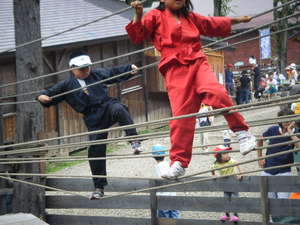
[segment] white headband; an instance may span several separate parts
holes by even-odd
[[[88,66],[92,64],[90,57],[86,55],[81,55],[76,57],[75,57],[70,60],[69,62],[69,66],[71,67],[75,66],[77,67],[84,66]]]

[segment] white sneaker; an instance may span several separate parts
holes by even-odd
[[[159,177],[164,178],[169,179],[171,176],[171,172],[169,162],[165,161],[161,161],[163,162],[159,162],[156,166],[156,169],[158,176],[161,176]]]
[[[242,155],[246,155],[247,154],[251,151],[256,147],[256,140],[255,136],[248,131],[238,131],[240,132],[235,132],[239,141],[240,147],[240,152]]]
[[[180,176],[183,176],[185,173],[185,167],[184,169],[179,161],[175,161],[172,165],[170,169],[171,173],[171,175],[170,179],[175,179]]]

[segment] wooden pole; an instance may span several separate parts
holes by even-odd
[[[268,178],[267,176],[263,176],[260,178],[260,182],[261,200],[261,205],[262,223],[264,225],[269,225],[270,214],[269,209],[268,189]]]
[[[15,30],[15,44],[18,45],[41,38],[40,23],[40,0],[13,0]],[[37,139],[37,134],[42,131],[43,125],[43,114],[42,107],[38,104],[32,103],[34,104],[20,104],[16,106],[17,118],[16,128],[17,132],[17,142],[23,142]],[[21,47],[16,49],[16,80],[18,81],[39,76],[43,73],[43,57],[41,45],[41,42],[35,42],[35,43]],[[14,183],[13,212],[24,212],[31,213],[39,217],[44,216],[44,207],[43,202],[44,190],[27,185]],[[40,89],[44,87],[42,79],[37,81],[28,82],[18,85],[16,89],[18,94]],[[40,172],[38,163],[19,166],[18,172]],[[28,177],[17,177],[17,179],[24,179],[39,183],[40,179]],[[17,97],[17,101],[33,100],[31,96],[22,96]]]
[[[151,217],[151,225],[158,225],[157,208],[158,210],[157,194],[156,190],[151,190],[150,193],[150,201]],[[156,182],[155,180],[151,180],[149,181],[150,187],[152,187],[156,186]]]

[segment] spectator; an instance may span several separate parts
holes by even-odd
[[[256,92],[259,87],[259,85],[260,75],[261,77],[260,69],[259,65],[255,64],[253,64],[253,68],[254,80],[254,84],[253,86],[255,87],[253,87]]]
[[[228,64],[226,69],[225,72],[225,81],[226,89],[231,96],[233,95],[234,87],[233,73],[232,70],[233,66],[232,64]]]
[[[163,145],[156,144],[158,145],[152,145],[152,153],[153,157],[157,163],[156,166],[155,164],[157,174],[160,178],[161,174],[160,175],[161,168],[169,168],[169,162],[165,161],[165,154],[169,153],[168,152],[168,149]],[[158,213],[158,218],[174,219],[178,219],[180,218],[180,214],[179,210],[158,210],[157,215]],[[176,196],[176,193],[174,192],[157,192],[157,196]]]
[[[240,80],[240,84],[241,84],[240,88],[240,92],[239,97],[240,97],[239,104],[246,104],[250,102],[250,99],[252,83],[251,80],[247,74],[247,71],[243,71]]]
[[[199,117],[197,118],[198,122],[198,127],[196,124],[196,128],[201,127],[208,126],[212,125],[213,119],[214,121],[214,116],[206,116],[204,117]],[[204,145],[208,144],[208,140],[207,133],[204,132],[200,134],[200,141],[201,145]],[[202,103],[199,112],[200,113],[205,113],[213,110],[214,109],[210,106],[207,106],[203,104]],[[207,150],[207,147],[204,147],[201,149],[206,150]]]
[[[226,166],[229,166],[236,163],[237,162],[230,157],[228,152],[224,152],[222,151],[227,151],[232,149],[221,145],[212,150],[216,152],[214,156],[216,159],[211,169],[215,169]],[[217,170],[220,176],[229,175],[231,175],[237,172],[241,172],[239,167],[237,166],[231,166],[233,167],[226,168],[219,170]],[[239,217],[237,213],[234,213],[232,217],[230,217],[230,213],[225,211],[225,215],[219,218],[222,222],[229,221],[234,222],[238,222],[240,221]],[[224,192],[224,198],[227,198],[230,202],[232,197],[233,198],[238,198],[240,193],[236,192]],[[239,180],[241,180],[242,176],[235,177]],[[212,175],[215,176],[215,171],[212,171]]]
[[[293,134],[297,132],[294,127],[295,123],[293,122],[283,122],[276,126],[271,126],[263,133],[263,137],[267,137],[281,135],[285,135],[285,134],[289,135]],[[292,163],[294,162],[293,153],[288,153],[286,154],[269,158],[265,160],[260,160],[258,165],[262,168],[267,168],[275,166],[279,166]],[[261,176],[291,176],[291,167],[285,167],[281,168],[269,170],[262,172]],[[271,147],[267,148],[266,155],[270,155],[275,153],[287,151],[293,149],[296,145],[296,148],[300,148],[300,142],[293,144],[289,144],[275,147]],[[300,140],[297,136],[288,136],[275,138],[269,140],[269,145],[277,144],[282,143],[293,140]],[[276,192],[271,192],[268,194],[270,198],[288,198],[290,193],[282,192],[274,193]],[[278,112],[278,117],[292,115],[295,113],[288,108],[286,108]],[[258,140],[258,147],[263,146],[263,140]],[[257,150],[257,156],[260,157],[262,156],[262,150]]]
[[[278,89],[277,82],[273,77],[273,75],[269,75],[267,80],[267,84],[266,91],[268,95],[268,99],[270,100],[274,95],[277,91]]]
[[[293,68],[289,66],[285,68],[286,73],[287,75],[287,79],[285,85],[290,87],[295,85],[296,84],[296,80],[294,76],[293,69]]]

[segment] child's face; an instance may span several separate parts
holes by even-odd
[[[184,6],[186,2],[186,0],[162,0],[160,1],[165,3],[165,7],[173,11],[175,11],[179,10],[184,7]]]
[[[228,153],[223,153],[221,154],[222,158],[222,161],[225,162],[226,162],[230,160],[230,157]]]
[[[281,123],[283,129],[288,129],[288,127],[294,122],[285,122]]]

